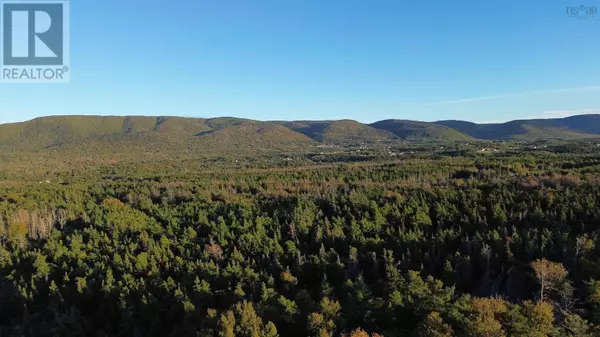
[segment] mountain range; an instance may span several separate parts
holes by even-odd
[[[116,116],[63,116],[41,117],[25,122],[0,125],[0,152],[37,151],[59,149],[89,151],[117,151],[124,148],[142,151],[175,151],[182,152],[211,151],[227,149],[272,149],[291,148],[319,144],[353,144],[392,140],[393,139],[454,141],[483,140],[529,140],[555,138],[569,139],[600,138],[600,115],[578,115],[565,118],[520,120],[494,124],[479,124],[463,121],[451,120],[431,122],[392,119],[366,124],[351,120],[307,121],[260,121],[237,118],[207,118]]]

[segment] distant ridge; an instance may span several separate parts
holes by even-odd
[[[579,115],[562,118],[542,119],[516,120],[503,123],[498,123],[478,124],[470,122],[449,120],[435,122],[435,124],[447,126],[457,131],[478,139],[497,140],[522,139],[555,138],[566,138],[564,139],[598,137],[600,134],[600,115],[596,114],[591,114],[587,115]]]
[[[377,141],[386,140],[395,138],[394,134],[383,129],[378,129],[366,124],[351,120],[339,120],[335,121],[307,121],[277,122],[295,131],[303,134],[317,141],[332,144],[336,144]]]
[[[394,133],[398,137],[406,139],[429,139],[452,140],[468,140],[473,138],[466,134],[457,131],[449,127],[434,123],[405,120],[384,120],[371,124],[372,127]]]
[[[231,117],[215,118],[155,117],[131,116],[63,116],[41,117],[25,122],[0,125],[0,151],[7,152],[54,150],[63,148],[102,151],[130,149],[138,151],[205,152],[238,149],[285,149],[317,144],[351,144],[387,141],[395,139],[461,141],[478,139],[485,140],[529,140],[555,138],[573,139],[586,138],[600,138],[600,115],[580,115],[563,118],[519,120],[493,124],[482,124],[451,120],[432,122],[390,119],[368,124],[350,120],[322,121],[258,121]]]

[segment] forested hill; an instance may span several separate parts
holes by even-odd
[[[591,137],[597,137],[600,133],[600,115],[580,115],[563,118],[551,119],[516,120],[500,124],[478,124],[462,121],[441,121],[434,123],[445,126],[478,139],[496,140],[505,139],[513,139],[528,140],[546,138],[560,138],[571,139]]]
[[[600,115],[580,115],[559,119],[518,120],[500,124],[479,124],[462,121],[423,122],[391,119],[369,124],[348,120],[330,121],[258,121],[236,118],[214,118],[146,117],[102,116],[64,116],[44,117],[25,122],[0,125],[0,151],[8,152],[33,151],[62,148],[97,149],[122,149],[180,151],[207,151],[254,148],[277,149],[308,146],[318,144],[351,144],[386,141],[395,139],[460,141],[476,139],[495,140],[529,140],[549,138],[564,138],[571,139],[600,137]]]

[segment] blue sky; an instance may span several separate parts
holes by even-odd
[[[552,117],[583,113],[600,113],[600,16],[584,20],[568,17],[566,6],[581,5],[582,1],[512,0],[367,1],[363,0],[161,0],[78,0],[71,3],[71,81],[67,84],[0,84],[0,122],[22,121],[40,116],[74,114],[131,115],[171,115],[200,117],[233,116],[264,120],[285,119],[352,119],[367,122],[390,118],[424,120],[460,119],[481,122],[537,117]],[[585,0],[585,5],[600,6],[600,0]]]

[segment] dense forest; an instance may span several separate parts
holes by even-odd
[[[168,162],[108,166],[103,170],[69,170],[45,174],[44,178],[4,176],[0,189],[0,336],[479,336],[599,336],[600,313],[600,158],[597,154],[553,153],[520,153],[496,155],[459,156],[260,169],[238,168],[227,170],[176,170]]]

